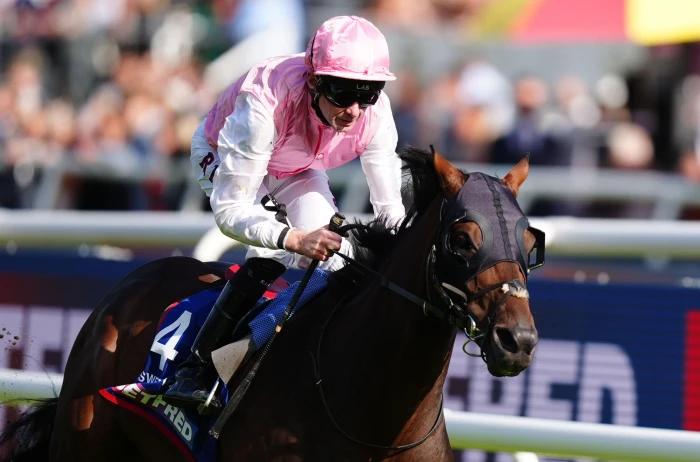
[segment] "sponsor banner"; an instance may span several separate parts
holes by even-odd
[[[465,338],[461,335],[456,341],[445,388],[445,406],[451,409],[552,419],[690,430],[700,430],[700,298],[700,290],[646,285],[597,285],[532,280],[529,285],[532,307],[540,335],[535,360],[529,369],[515,378],[496,378],[489,375],[480,358],[467,357],[460,351]],[[470,462],[494,461],[508,462],[513,460],[511,455],[500,454],[489,460],[481,452],[469,451],[462,455],[462,460]]]

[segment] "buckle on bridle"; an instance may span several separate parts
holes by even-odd
[[[466,340],[462,346],[462,351],[467,355],[473,357],[479,357],[484,358],[484,354],[482,348],[478,345],[477,341],[483,338],[486,334],[485,332],[481,332],[478,327],[476,322],[472,316],[468,314],[467,317],[469,321],[469,326],[462,328],[466,336]],[[475,343],[479,349],[478,353],[475,353],[468,350],[468,345],[471,343]]]

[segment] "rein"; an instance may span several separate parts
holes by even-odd
[[[449,323],[462,328],[468,339],[463,346],[463,350],[467,355],[484,357],[483,353],[476,355],[467,351],[466,347],[471,342],[475,342],[486,334],[480,333],[475,320],[471,315],[465,314],[469,322],[469,327],[462,327],[464,317],[461,310],[442,289],[442,285],[427,284],[428,287],[436,287],[442,298],[448,300],[448,309],[446,313],[429,301],[420,297],[396,284],[379,272],[343,253],[335,251],[338,256],[344,259],[347,263],[355,266],[377,278],[381,286],[386,288],[401,297],[420,307],[426,317],[430,314],[440,319],[446,319]],[[420,445],[433,435],[442,421],[444,394],[440,398],[439,410],[431,427],[425,435],[413,442],[394,446],[368,442],[353,436],[341,426],[334,416],[327,401],[323,387],[323,381],[320,362],[322,345],[326,329],[337,311],[353,293],[343,298],[336,303],[326,321],[322,326],[315,356],[311,353],[316,385],[326,414],[335,428],[343,437],[356,444],[375,449],[400,452],[414,448]],[[514,280],[488,286],[470,294],[465,293],[447,284],[447,288],[463,297],[466,303],[474,302],[494,290],[500,289],[504,296],[527,297],[527,291],[519,281]],[[433,271],[435,246],[433,245],[429,256],[426,260],[427,272],[427,277],[437,279]],[[339,230],[339,234],[343,235],[347,230],[360,225],[346,225]]]
[[[381,286],[385,287],[396,294],[413,303],[420,307],[426,316],[430,313],[441,319],[445,318],[444,312],[428,301],[412,293],[389,280],[387,277],[375,270],[345,254],[335,250],[333,253],[341,257],[347,262],[360,268],[364,271],[378,278]]]
[[[466,305],[474,302],[491,292],[498,289],[506,296],[510,295],[519,298],[529,298],[529,294],[525,286],[519,281],[514,279],[490,285],[471,293],[466,293],[447,283],[440,282],[434,270],[436,259],[436,245],[433,244],[426,262],[426,287],[432,287],[438,294],[447,308],[442,310],[431,302],[418,296],[389,280],[386,276],[349,256],[338,251],[333,252],[350,264],[353,265],[374,276],[379,280],[379,284],[421,308],[425,316],[432,315],[457,327],[464,332],[468,340],[463,347],[463,351],[470,356],[476,356],[466,350],[466,345],[479,339],[485,335],[478,327],[476,321],[465,309]],[[345,235],[351,229],[360,228],[361,224],[349,224],[341,227],[337,232],[341,235]],[[457,305],[445,291],[449,291],[463,299],[463,307]],[[477,355],[484,358],[483,354]]]
[[[458,316],[453,314],[459,310],[455,304],[447,297],[449,301],[448,308],[448,315],[445,314],[445,310],[439,308],[429,301],[418,296],[389,280],[386,276],[349,256],[339,251],[334,251],[335,254],[342,258],[349,264],[353,265],[378,278],[380,285],[418,306],[419,306],[426,316],[431,314],[439,319],[446,319],[451,324],[461,327],[462,322],[459,322]],[[426,259],[427,274],[434,275],[433,267],[435,259],[434,257],[435,245],[433,245],[430,256]],[[351,224],[340,227],[338,233],[343,236],[350,230],[363,226],[359,224]],[[472,302],[484,295],[494,288],[488,288],[472,295]],[[471,324],[476,325],[476,322],[470,316]],[[433,284],[427,284],[428,288]]]
[[[416,447],[420,445],[433,435],[439,426],[443,416],[443,408],[444,396],[441,392],[439,407],[439,411],[431,427],[426,434],[419,439],[413,442],[401,445],[392,446],[369,442],[360,439],[353,436],[341,426],[334,416],[327,401],[323,387],[323,379],[321,376],[321,349],[326,330],[336,312],[350,298],[356,294],[352,293],[347,295],[335,304],[330,314],[325,322],[321,327],[317,348],[315,356],[310,352],[314,371],[315,381],[323,407],[328,417],[335,428],[341,435],[350,441],[358,445],[381,450],[402,452]],[[359,266],[366,267],[347,256],[342,257],[353,262]],[[398,287],[407,294],[421,301],[421,299]],[[379,276],[379,274],[368,268],[367,269]]]

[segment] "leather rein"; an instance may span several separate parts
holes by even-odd
[[[472,293],[457,292],[464,300],[463,307],[456,304],[446,292],[438,279],[434,269],[436,262],[435,254],[436,244],[434,243],[426,260],[426,284],[429,296],[431,287],[437,293],[445,306],[442,310],[430,301],[420,297],[389,280],[386,276],[345,254],[338,251],[333,252],[348,263],[377,278],[379,285],[386,288],[401,297],[420,307],[425,316],[433,315],[463,330],[467,337],[467,341],[462,347],[464,352],[471,356],[479,356],[486,361],[483,351],[479,354],[469,353],[466,348],[470,342],[476,342],[485,336],[491,328],[492,319],[489,313],[489,324],[486,332],[482,332],[477,326],[476,320],[466,310],[467,305],[476,301],[498,288],[504,297],[509,295],[522,297],[523,292],[528,293],[520,281],[514,280],[491,285]],[[393,446],[364,441],[353,436],[341,426],[334,416],[325,396],[320,361],[322,344],[326,329],[339,307],[355,294],[351,293],[336,303],[326,321],[322,326],[315,355],[311,352],[316,385],[326,413],[336,430],[348,440],[359,445],[375,449],[402,452],[419,446],[435,433],[442,420],[444,396],[441,394],[439,409],[431,427],[426,434],[414,442]],[[340,227],[338,234],[345,235],[349,230],[361,227],[361,224],[351,224]],[[450,291],[454,293],[454,288]]]

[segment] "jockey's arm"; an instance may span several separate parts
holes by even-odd
[[[375,216],[385,216],[390,224],[396,224],[406,215],[401,195],[401,160],[395,152],[398,140],[397,132],[387,97],[382,94],[383,101],[377,105],[381,119],[381,123],[375,135],[360,157],[362,169],[366,177],[370,193],[370,199]]]
[[[241,93],[236,99],[234,112],[228,116],[218,136],[218,152],[221,164],[214,174],[210,203],[217,223],[222,233],[244,244],[275,249],[281,248],[312,258],[327,260],[327,249],[336,250],[340,248],[341,240],[340,236],[326,229],[306,230],[291,228],[275,220],[272,214],[255,201],[257,193],[266,174],[275,138],[275,129],[273,117],[255,97],[248,93]]]
[[[273,215],[255,202],[256,196],[267,170],[275,137],[275,128],[272,114],[253,95],[243,92],[236,98],[234,110],[226,119],[218,135],[218,154],[220,158],[220,165],[213,177],[213,190],[210,197],[210,203],[217,223],[222,233],[244,244],[274,249],[278,248],[277,242],[282,232],[286,230],[287,226],[275,220]]]
[[[210,146],[205,135],[205,127],[206,119],[203,119],[193,134],[191,142],[191,152],[190,159],[193,175],[206,195],[210,198],[213,188],[213,177],[220,164],[220,159],[217,151]]]

